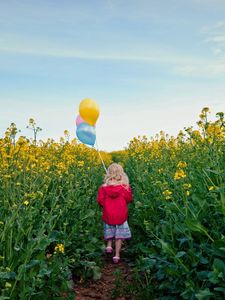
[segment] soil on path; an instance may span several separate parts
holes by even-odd
[[[102,275],[100,280],[83,283],[75,283],[75,288],[76,300],[92,300],[96,299],[101,300],[122,300],[133,299],[129,292],[128,288],[131,283],[131,269],[127,263],[122,260],[117,264],[112,263],[112,258],[104,258],[104,265],[101,271]]]

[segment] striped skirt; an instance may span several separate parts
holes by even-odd
[[[104,238],[105,240],[112,239],[130,239],[131,237],[131,232],[127,221],[126,220],[123,224],[119,225],[109,225],[105,223],[104,224]]]

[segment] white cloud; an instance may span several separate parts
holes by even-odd
[[[135,45],[132,42],[132,48],[130,43],[128,44],[120,42],[120,49],[115,45],[110,43],[103,46],[100,41],[99,44],[92,44],[89,48],[81,44],[73,43],[68,44],[63,41],[47,38],[42,36],[41,38],[37,36],[33,37],[24,35],[20,33],[18,34],[6,33],[1,35],[0,42],[0,52],[7,54],[16,54],[62,58],[74,58],[92,60],[130,61],[152,63],[179,65],[190,64],[195,64],[200,62],[204,65],[207,61],[200,57],[196,57],[192,55],[182,53],[168,45],[154,44],[156,43]]]
[[[221,35],[215,35],[206,39],[206,42],[210,42],[222,45],[225,45],[225,34]]]
[[[225,60],[219,60],[221,61],[217,61],[210,63],[208,62],[204,64],[198,64],[186,65],[180,66],[175,68],[175,72],[179,73],[179,74],[191,76],[196,77],[211,78],[220,75],[225,75]],[[222,51],[220,49],[216,49],[217,53],[218,52]]]
[[[209,33],[213,33],[218,32],[218,30],[222,29],[223,30],[225,26],[225,21],[219,21],[210,26],[209,25],[205,26],[204,25],[201,29],[201,33],[205,34]]]
[[[208,26],[203,27],[201,31],[201,33],[205,35],[206,37],[204,41],[204,42],[209,44],[211,46],[213,54],[220,57],[223,56],[224,58],[225,54],[225,22],[223,21],[219,21],[210,27]],[[215,50],[216,47],[216,52]]]
[[[180,74],[185,76],[209,78],[215,77],[219,75],[225,75],[225,60],[211,60],[211,62],[208,60],[203,58],[191,56],[186,56],[182,54],[171,52],[166,49],[158,51],[154,50],[151,52],[140,51],[132,52],[133,51],[124,49],[119,52],[112,49],[103,49],[102,51],[98,49],[81,49],[59,45],[43,40],[44,41],[32,40],[29,44],[25,37],[19,43],[18,37],[16,39],[5,36],[5,42],[0,43],[0,52],[8,54],[12,53],[15,54],[19,54],[37,56],[42,56],[60,58],[70,58],[90,60],[123,61],[138,62],[142,63],[157,64],[163,66],[171,65],[170,70],[176,74]],[[220,47],[214,49],[214,53],[220,54],[222,50]]]
[[[206,78],[210,78],[218,76],[225,76],[225,21],[220,21],[211,26],[205,26],[201,28],[200,33],[205,36],[203,43],[208,44],[211,48],[211,50],[214,55],[211,59],[205,59],[205,62],[201,59],[197,60],[194,60],[190,63],[186,63],[184,60],[184,63],[176,66],[174,69],[175,73],[181,74],[187,76],[199,77]]]
[[[218,56],[222,54],[222,50],[219,48],[213,48],[212,50],[214,55]]]
[[[175,64],[178,63],[182,63],[182,61],[190,61],[193,59],[190,57],[179,57],[179,55],[161,53],[158,51],[144,53],[146,52],[141,51],[132,51],[132,49],[120,49],[120,51],[111,49],[103,48],[105,49],[93,48],[85,49],[77,47],[68,47],[60,45],[60,43],[49,42],[49,41],[34,39],[36,40],[27,40],[26,38],[5,36],[4,38],[2,37],[0,41],[0,52],[7,54],[21,54],[37,56],[42,56],[64,58],[74,58],[92,60],[102,60],[133,61],[146,62],[169,63]]]

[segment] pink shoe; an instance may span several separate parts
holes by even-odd
[[[113,263],[117,264],[118,262],[119,264],[120,258],[121,257],[114,256],[113,259]]]
[[[109,246],[105,248],[105,251],[107,254],[111,254],[113,251],[112,247]]]

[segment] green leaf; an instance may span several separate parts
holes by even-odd
[[[207,229],[196,220],[189,220],[191,219],[185,221],[185,222],[188,228],[192,231],[200,233],[206,235],[210,240],[214,242],[214,241],[208,233]]]
[[[207,169],[205,170],[214,174],[219,175],[223,174],[223,171],[218,171],[210,169]]]
[[[225,273],[225,266],[223,261],[217,258],[215,258],[213,264],[213,270],[219,272],[223,273],[224,275]]]
[[[188,227],[191,231],[199,232],[200,233],[205,234],[207,230],[198,222],[196,221],[198,220],[186,220],[186,222],[185,222]]]
[[[208,264],[209,262],[207,258],[201,257],[200,258],[200,263],[203,264]]]
[[[175,258],[179,258],[184,256],[185,254],[186,256],[186,252],[184,251],[180,251],[176,254]]]
[[[39,250],[45,250],[51,243],[52,242],[51,239],[50,239],[46,237],[44,237],[37,246],[36,249]]]
[[[213,245],[214,245],[215,248],[221,251],[225,252],[225,240],[223,239],[219,239],[221,240],[216,240]]]
[[[209,276],[209,272],[207,271],[199,271],[201,272],[197,272],[197,276],[201,281],[206,280],[207,280]]]
[[[93,218],[94,214],[95,216],[95,211],[93,209],[89,209],[86,213],[85,216],[82,217],[82,221],[86,219]]]
[[[218,278],[217,274],[214,272],[209,272],[208,275],[209,281],[214,284],[216,284],[220,282],[220,280]]]
[[[223,292],[225,295],[225,288],[221,287],[217,287],[213,289],[216,291]]]
[[[93,268],[93,280],[99,280],[100,279],[102,274],[101,273],[101,269],[100,268],[96,266],[96,267]]]
[[[41,270],[38,275],[38,276],[43,277],[44,276],[48,276],[49,278],[49,276],[52,272],[52,270],[44,268],[42,269]]]
[[[208,288],[207,288],[203,290],[198,290],[200,291],[196,294],[195,295],[198,300],[204,300],[209,299],[210,296],[214,296],[214,293],[210,292]]]
[[[165,242],[161,239],[159,239],[160,242],[163,250],[164,252],[173,256],[175,256],[175,254],[173,250],[167,242]]]
[[[4,279],[2,280],[9,279],[13,279],[11,280],[15,279],[16,275],[16,273],[14,272],[0,272],[0,279]]]
[[[38,260],[31,260],[29,264],[26,265],[26,269],[29,269],[35,266],[40,264],[40,261]]]

